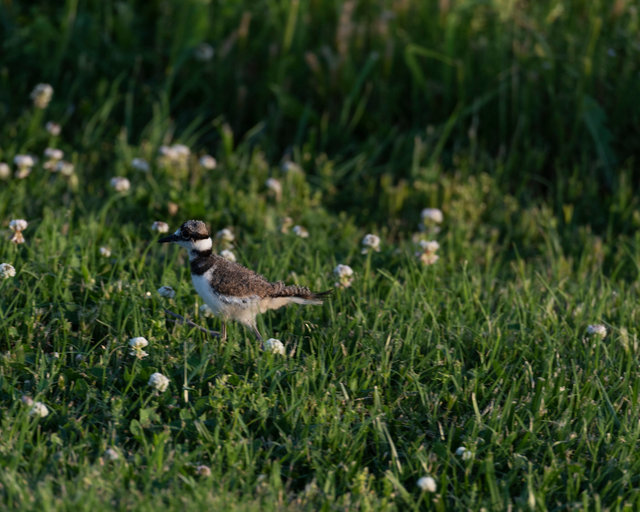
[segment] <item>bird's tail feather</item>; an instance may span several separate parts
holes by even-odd
[[[329,296],[333,291],[332,289],[321,292],[314,292],[306,287],[295,285],[284,286],[284,283],[278,282],[280,283],[275,283],[273,297],[290,297],[293,299],[302,299],[301,303],[314,304],[322,304],[323,300]]]
[[[295,285],[285,286],[284,283],[275,283],[273,293],[268,297],[262,300],[260,304],[260,312],[264,312],[268,310],[274,310],[292,303],[307,305],[321,305],[323,301],[333,290],[329,290],[322,292],[313,292],[307,288]]]

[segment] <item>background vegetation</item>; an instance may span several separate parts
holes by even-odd
[[[319,1],[4,1],[0,3],[0,160],[11,164],[11,175],[0,183],[1,261],[13,264],[17,276],[0,280],[0,462],[0,494],[7,507],[40,510],[114,508],[325,509],[635,509],[638,505],[638,295],[640,205],[637,196],[640,143],[640,21],[635,1]],[[354,268],[354,282],[323,307],[266,314],[260,329],[286,343],[287,357],[262,352],[241,327],[233,326],[226,344],[165,321],[163,305],[216,327],[217,322],[200,317],[184,254],[155,245],[152,221],[165,220],[174,229],[186,218],[202,218],[215,230],[232,227],[238,260],[268,276],[323,289],[333,286],[338,262]],[[76,171],[67,177],[43,168],[45,147],[60,147]],[[192,155],[177,167],[157,158],[160,145],[189,145]],[[438,240],[440,260],[426,267],[416,258],[420,236]],[[418,234],[422,208],[441,208],[445,217],[440,230]],[[55,95],[46,109],[35,108],[29,95],[37,83],[51,83]],[[41,159],[27,178],[16,178],[13,158],[30,153]],[[129,354],[128,339],[145,335],[149,357],[138,360]],[[26,218],[25,245],[11,244],[10,220]],[[382,237],[381,251],[362,256],[360,242],[367,232]],[[154,371],[170,377],[169,390],[157,394],[146,385]],[[280,228],[287,216],[310,232],[306,240]],[[28,398],[45,403],[51,413],[43,419],[31,416]],[[108,186],[113,176],[127,176],[132,188],[120,194]],[[415,482],[427,474],[437,481],[436,493],[422,492]],[[283,189],[280,201],[264,186],[268,178],[278,179]],[[208,152],[218,159],[217,169],[206,170],[197,159]],[[588,324],[606,324],[606,338],[587,336]],[[175,299],[161,298],[155,290],[164,284],[176,288]],[[143,173],[132,166],[133,157],[146,159],[151,169]],[[46,121],[61,123],[60,136],[45,130]],[[473,455],[467,459],[454,454],[461,445]],[[104,454],[109,447],[120,455],[114,461]]]

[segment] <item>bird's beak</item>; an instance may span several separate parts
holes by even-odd
[[[167,236],[159,239],[157,243],[167,243],[176,242],[180,240],[179,236],[174,233],[172,234]]]

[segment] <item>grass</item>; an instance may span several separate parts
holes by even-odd
[[[634,510],[640,505],[639,462],[638,278],[640,206],[635,196],[637,144],[637,9],[628,2],[538,2],[532,5],[496,1],[455,3],[234,2],[6,3],[0,6],[4,51],[0,79],[0,160],[11,163],[17,153],[31,153],[41,158],[27,178],[0,181],[0,261],[13,264],[17,275],[0,281],[0,494],[6,509],[35,510],[169,509],[292,510],[570,510]],[[185,253],[159,244],[151,223],[164,219],[172,229],[188,218],[204,219],[213,231],[231,227],[238,261],[270,277],[322,290],[334,287],[336,264],[351,265],[355,280],[321,307],[289,308],[261,316],[260,331],[285,343],[286,357],[264,351],[240,325],[229,325],[229,340],[222,342],[166,320],[164,306],[217,330],[218,321],[201,316]],[[76,171],[68,177],[44,169],[43,150],[59,146]],[[191,157],[176,166],[158,158],[158,146],[180,142],[191,147]],[[28,94],[38,82],[50,82],[56,91],[47,110],[34,108]],[[440,207],[445,217],[439,231],[419,232],[420,210]],[[439,241],[438,262],[424,266],[416,255],[419,237]],[[9,221],[27,218],[26,244],[10,243]],[[139,335],[150,341],[145,359],[130,356],[128,340]],[[369,232],[381,236],[381,251],[361,254],[361,239]],[[170,378],[168,390],[159,393],[146,384],[155,371]],[[308,239],[280,229],[286,218],[310,231]],[[132,188],[120,193],[108,186],[112,176],[127,176]],[[213,60],[198,61],[194,52],[203,41],[213,45]],[[429,475],[437,481],[436,493],[420,491],[417,479]],[[209,171],[197,162],[205,152],[217,157],[217,168]],[[270,176],[283,184],[280,201],[264,185]],[[29,399],[46,404],[48,416],[34,417]],[[48,119],[62,123],[62,134],[50,135],[43,127]],[[149,173],[131,168],[134,156],[149,161]],[[605,324],[605,339],[587,333],[590,324]],[[163,298],[155,291],[165,284],[177,290],[175,298]]]

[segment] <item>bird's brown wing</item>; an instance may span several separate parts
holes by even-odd
[[[247,297],[251,296],[266,297],[271,295],[275,286],[263,276],[247,268],[218,256],[215,256],[215,270],[211,276],[211,285],[216,288],[220,294],[241,297]]]

